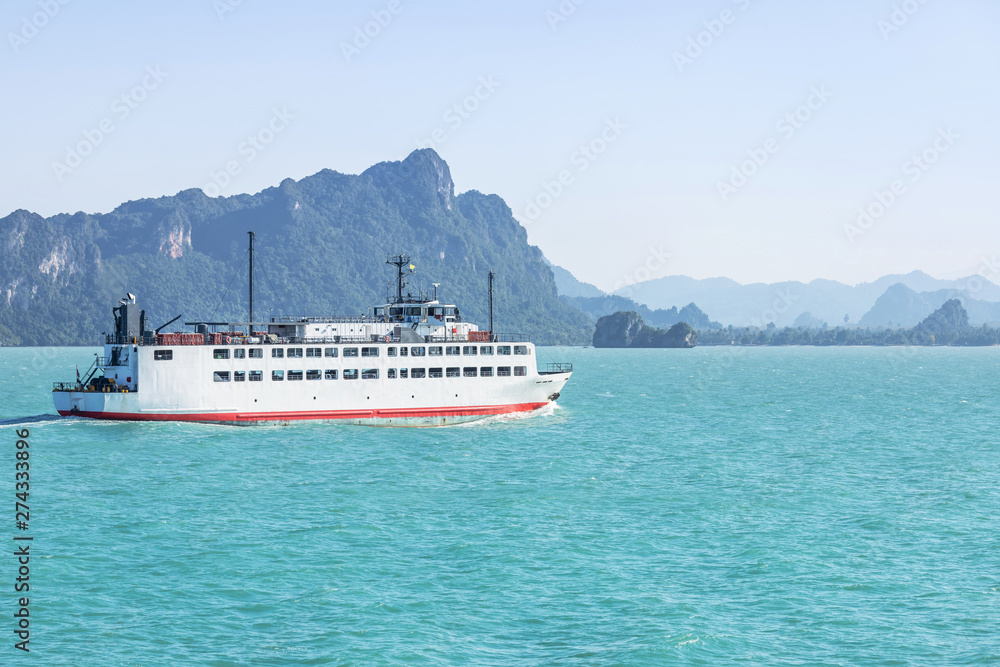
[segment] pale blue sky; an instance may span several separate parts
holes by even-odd
[[[919,268],[942,278],[972,273],[1000,250],[996,185],[1000,152],[1000,8],[994,0],[861,1],[722,0],[695,3],[586,0],[553,29],[545,13],[558,10],[560,2],[385,0],[346,2],[244,0],[220,19],[216,9],[228,0],[180,0],[168,3],[68,0],[9,0],[0,11],[3,156],[0,166],[0,216],[22,207],[40,213],[108,211],[122,201],[204,186],[232,160],[241,168],[221,193],[252,192],[326,168],[356,174],[376,162],[401,159],[441,127],[435,147],[450,165],[458,192],[475,189],[502,195],[549,258],[605,289],[648,275],[730,276],[742,282],[829,278],[852,283]],[[390,4],[400,11],[349,63],[341,45]],[[103,123],[114,128],[78,166],[58,177],[52,165]],[[767,146],[777,150],[724,202],[718,187],[744,159]],[[844,230],[897,179],[903,192],[868,229]],[[702,33],[703,51],[680,71],[674,57],[720,16],[729,21],[718,36]],[[813,88],[831,93],[793,133],[778,122],[809,100]],[[937,161],[924,171],[905,164],[949,128],[958,137],[938,144]],[[256,155],[240,143],[272,124],[281,130]],[[898,30],[884,36],[878,22],[892,20],[894,5],[912,10]],[[614,140],[593,160],[576,151],[602,134]],[[478,90],[482,98],[464,119],[448,110]],[[34,34],[23,26],[47,5],[54,16]],[[567,183],[550,203],[543,187],[564,171]],[[145,82],[132,110],[114,101]],[[275,120],[275,108],[295,117]],[[146,73],[160,67],[160,82]]]

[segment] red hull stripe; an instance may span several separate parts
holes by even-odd
[[[485,416],[531,411],[546,406],[546,402],[506,405],[439,408],[322,411],[276,412],[196,413],[174,413],[170,414],[97,412],[59,410],[60,415],[113,420],[148,421],[240,422],[307,420],[367,419],[386,419]]]

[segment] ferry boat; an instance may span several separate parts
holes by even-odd
[[[385,426],[436,426],[472,421],[494,415],[533,412],[555,401],[573,372],[571,364],[550,363],[543,371],[538,368],[534,346],[524,335],[493,332],[493,272],[489,275],[490,327],[486,331],[463,319],[456,305],[404,293],[411,258],[401,255],[389,257],[386,263],[396,266],[396,293],[374,308],[371,318],[281,318],[259,323],[253,319],[253,232],[250,236],[250,316],[247,322],[185,322],[194,332],[160,333],[179,317],[152,331],[135,295],[129,293],[113,310],[115,328],[103,341],[103,355],[96,358],[83,379],[54,385],[53,398],[59,415],[111,420],[186,421],[239,425],[284,424],[303,419]]]

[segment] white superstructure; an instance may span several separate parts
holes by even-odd
[[[474,324],[463,322],[458,307],[431,299],[404,298],[401,268],[397,298],[375,308],[373,318],[308,318],[238,323],[190,323],[198,332],[165,334],[147,330],[144,315],[131,294],[115,309],[116,329],[104,342],[104,356],[97,358],[83,381],[56,384],[52,397],[60,415],[123,420],[178,420],[235,424],[283,423],[298,420],[342,420],[375,425],[441,425],[472,420],[492,415],[536,410],[557,399],[573,370],[569,364],[552,364],[539,372],[534,345],[521,335],[481,331]]]

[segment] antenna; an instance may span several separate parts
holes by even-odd
[[[438,297],[437,290],[441,283],[432,283],[434,288],[434,301],[438,301]]]

